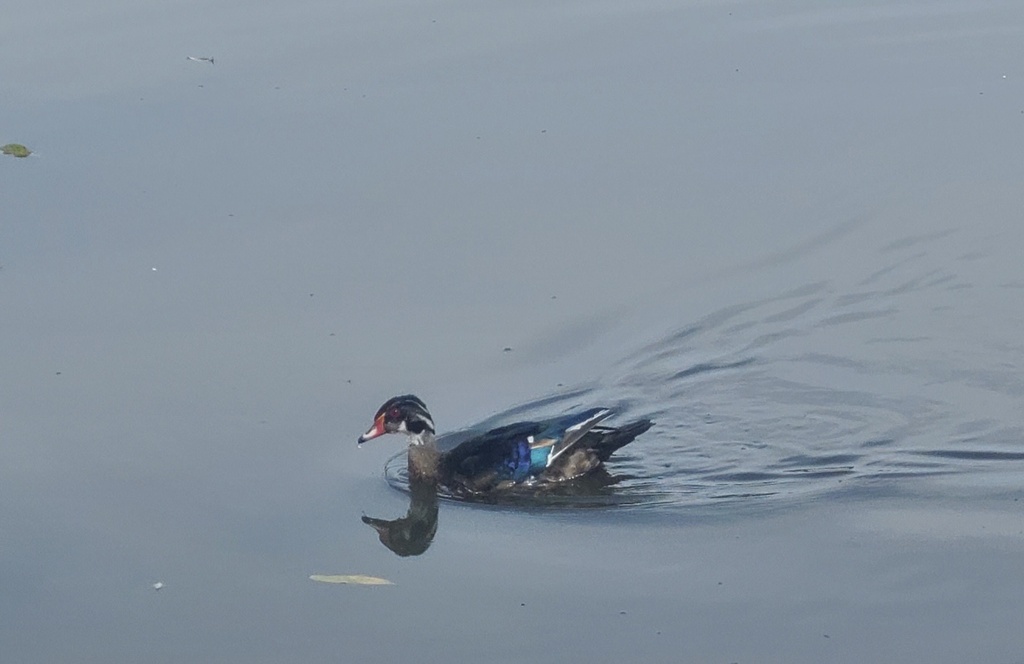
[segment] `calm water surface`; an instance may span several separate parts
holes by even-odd
[[[1024,66],[1024,7],[1016,2],[879,3],[751,2],[528,3],[394,2],[142,5],[104,0],[89,5],[16,2],[7,12],[20,29],[5,32],[1,143],[25,143],[36,156],[0,159],[0,330],[0,659],[5,662],[669,661],[674,662],[1024,662],[1024,377],[1024,267]],[[407,494],[398,438],[354,445],[384,398],[408,391],[425,399],[442,430],[455,431],[600,404],[615,407],[618,421],[649,416],[657,426],[617,455],[602,486],[489,506]],[[309,581],[310,574],[371,574],[395,581],[390,587],[329,586]],[[362,519],[400,520],[382,539]]]

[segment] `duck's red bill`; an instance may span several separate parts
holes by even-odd
[[[375,421],[373,425],[366,433],[359,437],[358,442],[360,444],[380,436],[386,433],[384,425],[384,417],[382,413]]]

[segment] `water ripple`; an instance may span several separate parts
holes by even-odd
[[[861,276],[797,285],[769,298],[728,303],[693,320],[670,324],[609,363],[610,369],[597,380],[497,414],[473,429],[480,430],[517,420],[539,418],[598,404],[617,410],[612,424],[646,416],[656,422],[652,429],[611,459],[607,474],[588,484],[490,499],[520,505],[595,506],[676,508],[732,501],[803,500],[856,487],[899,486],[903,492],[934,478],[983,485],[1014,470],[1024,471],[1024,414],[1019,406],[1024,384],[1020,370],[1024,349],[1015,336],[1021,316],[1005,304],[1008,280],[992,277],[985,283],[977,261],[957,260],[965,255],[989,256],[991,248],[972,249],[969,238],[954,230],[940,230],[889,241],[873,250],[863,249]],[[403,486],[404,456],[389,462],[388,480]]]

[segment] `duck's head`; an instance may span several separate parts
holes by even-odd
[[[372,427],[357,440],[360,444],[388,433],[404,433],[409,435],[411,445],[424,443],[423,436],[428,433],[432,436],[435,432],[432,418],[423,402],[414,395],[404,395],[391,398],[378,409]]]

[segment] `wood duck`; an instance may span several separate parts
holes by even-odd
[[[649,429],[653,423],[645,419],[635,421],[618,428],[597,425],[613,413],[609,408],[595,408],[538,422],[519,422],[494,429],[464,442],[449,451],[442,452],[437,446],[433,420],[423,401],[411,394],[391,398],[378,409],[372,427],[358,439],[359,444],[388,433],[408,434],[408,471],[410,481],[444,485],[453,492],[476,494],[488,493],[526,484],[570,481],[594,471],[616,451]]]

